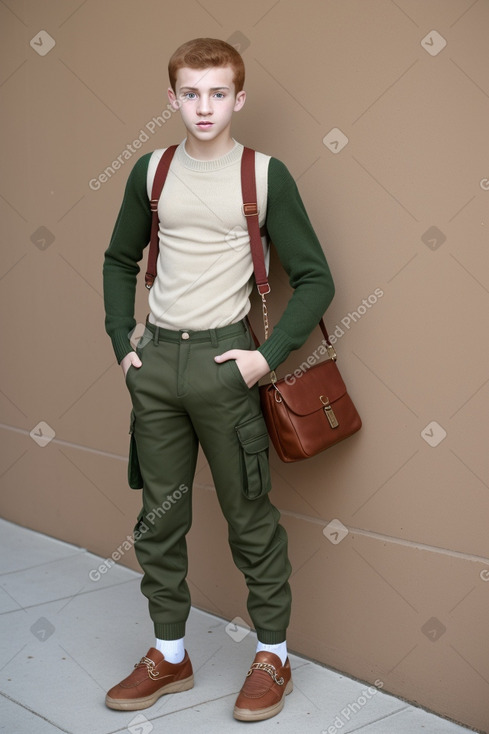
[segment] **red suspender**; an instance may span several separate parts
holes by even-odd
[[[158,231],[159,227],[158,212],[158,202],[177,146],[174,145],[167,148],[162,156],[157,168],[153,182],[150,206],[152,213],[152,221],[149,253],[148,258],[147,271],[145,277],[145,284],[146,288],[150,289],[156,277],[156,268],[158,252]]]

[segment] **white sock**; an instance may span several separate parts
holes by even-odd
[[[286,641],[282,642],[282,643],[270,645],[271,644],[265,644],[258,641],[257,644],[256,652],[265,651],[273,653],[281,659],[282,665],[284,665],[286,661],[287,657],[287,645]]]
[[[161,640],[157,638],[156,639],[155,647],[164,655],[165,660],[173,664],[181,663],[185,656],[184,637],[176,640]]]

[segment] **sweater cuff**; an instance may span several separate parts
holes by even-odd
[[[288,356],[295,347],[292,344],[290,338],[287,334],[275,328],[270,338],[258,347],[258,350],[266,360],[271,370],[275,370]]]
[[[112,345],[119,365],[122,360],[129,352],[134,351],[129,338],[127,331],[123,329],[119,329],[112,334],[111,337]]]

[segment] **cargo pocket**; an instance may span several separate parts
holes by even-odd
[[[271,490],[271,483],[268,454],[269,440],[266,425],[262,413],[236,426],[236,431],[240,446],[240,465],[242,484],[242,492],[249,499],[257,499]]]
[[[128,467],[128,483],[131,489],[143,489],[143,480],[140,469],[138,457],[136,440],[134,435],[135,421],[135,415],[134,410],[131,411],[130,426],[130,441]]]

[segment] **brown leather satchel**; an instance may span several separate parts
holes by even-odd
[[[281,460],[285,462],[299,461],[313,456],[350,436],[361,428],[361,419],[349,395],[336,363],[337,355],[330,341],[323,319],[319,322],[324,338],[324,343],[329,359],[309,367],[298,376],[294,374],[278,380],[275,371],[271,372],[271,383],[259,387],[262,410],[272,442]],[[246,148],[243,153],[242,173],[243,209],[247,220],[257,288],[262,300],[262,305],[265,339],[268,339],[268,316],[265,296],[270,292],[259,229],[254,164],[254,151]],[[251,329],[256,346],[260,343]]]
[[[293,462],[314,456],[358,431],[362,425],[360,417],[349,395],[334,357],[312,366],[299,377],[291,376],[277,380],[272,378],[272,383],[259,387],[262,409],[271,440],[281,460],[285,462]]]

